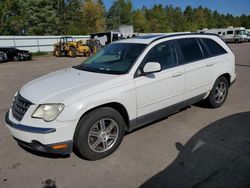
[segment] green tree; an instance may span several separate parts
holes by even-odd
[[[185,10],[184,9],[184,14],[186,22],[186,30],[191,31],[197,31],[197,30],[199,27],[197,23],[196,24],[195,15],[195,11],[191,6],[187,6]]]
[[[108,12],[107,19],[107,23],[109,28],[111,29],[115,29],[119,27],[121,25],[125,25],[132,24],[133,17],[132,12],[132,4],[130,0],[115,0],[111,7],[110,8]]]
[[[65,28],[66,22],[65,17],[66,19],[66,7],[65,0],[54,0],[53,3],[53,7],[56,11],[56,15],[58,19],[57,20],[58,22],[54,24],[57,25],[57,30],[58,34],[63,35],[61,34],[66,34]]]
[[[153,5],[155,6],[151,9],[146,11],[146,16],[148,20],[149,24],[149,31],[154,33],[163,32],[172,32],[172,29],[169,23],[169,19],[165,10],[161,4],[157,5]]]
[[[0,1],[0,34],[5,35],[20,35],[24,33],[23,20],[22,10],[23,6],[22,1],[18,0],[13,0],[3,1],[4,0]]]
[[[218,28],[232,26],[236,27],[239,26],[250,28],[250,15],[234,16],[230,14],[221,14],[216,11],[211,11],[210,9],[202,7],[194,8],[188,6],[182,11],[179,7],[175,7],[171,5],[164,7],[160,4],[156,4],[151,8],[144,7],[140,9],[133,9],[132,2],[131,0],[114,0],[112,5],[107,12],[102,0],[24,0],[0,0],[0,35],[67,35],[88,34],[94,32],[100,32],[106,30],[117,29],[120,25],[133,24],[136,32],[167,32],[190,31],[197,31],[198,29],[209,28]]]
[[[201,7],[199,7],[196,9],[194,9],[195,15],[195,20],[197,24],[198,28],[196,28],[196,30],[206,28],[208,27],[207,20],[208,22],[208,19],[205,14],[203,7],[199,6]]]
[[[133,12],[133,24],[135,32],[146,33],[149,31],[148,23],[145,16],[145,12],[142,10],[139,9]]]
[[[49,0],[28,0],[24,2],[23,3],[23,10],[22,14],[24,15],[24,25],[26,33],[30,35],[56,35],[60,33],[60,28],[59,30],[58,26],[60,23],[56,10],[53,5],[53,2]]]
[[[170,27],[173,32],[177,32],[184,31],[186,28],[185,18],[183,13],[181,9],[178,7],[174,8],[171,4],[170,6],[166,6],[165,9],[169,24]]]
[[[246,16],[248,15],[243,14],[239,19],[240,20],[241,26],[246,27],[244,28],[250,29],[250,15]]]
[[[85,29],[85,33],[102,32],[104,31],[106,23],[105,16],[105,10],[103,4],[99,1],[88,0],[83,3],[83,20]]]
[[[65,34],[72,35],[84,34],[85,32],[85,26],[83,23],[83,16],[82,1],[80,0],[68,0],[66,1],[65,10],[66,8],[65,15]]]

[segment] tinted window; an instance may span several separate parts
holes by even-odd
[[[207,47],[209,51],[211,56],[215,56],[220,55],[227,53],[225,49],[218,44],[218,43],[211,39],[204,39],[206,38],[202,39],[202,40]]]
[[[227,31],[227,34],[233,34],[233,31]]]
[[[188,63],[190,62],[199,60],[203,58],[203,55],[197,40],[196,38],[188,38],[186,39],[181,39],[177,40],[181,50],[183,54],[183,58],[184,62],[182,63]]]
[[[210,55],[204,43],[201,39],[197,39],[199,40],[199,43],[202,49],[203,55],[205,58],[210,57]]]
[[[165,42],[157,45],[151,49],[143,61],[143,65],[144,64],[148,62],[157,62],[161,64],[162,70],[173,67],[177,65],[177,59],[173,44],[172,42]]]

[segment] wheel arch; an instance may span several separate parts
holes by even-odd
[[[127,110],[124,105],[118,102],[112,102],[108,103],[96,106],[88,110],[82,114],[78,122],[87,114],[99,108],[105,107],[109,107],[112,108],[120,113],[124,120],[126,126],[125,129],[127,132],[129,129],[129,115],[127,111]]]
[[[229,73],[225,73],[221,75],[217,78],[217,79],[221,77],[225,77],[227,80],[230,87],[231,79],[231,75]]]

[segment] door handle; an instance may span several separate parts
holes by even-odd
[[[177,77],[183,75],[183,72],[175,72],[177,73],[173,73],[172,77]]]

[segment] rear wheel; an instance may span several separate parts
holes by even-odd
[[[76,57],[76,48],[72,47],[70,47],[68,52],[68,56],[71,57]]]
[[[84,116],[79,122],[76,129],[74,137],[74,145],[81,157],[91,160],[95,160],[103,158],[109,155],[115,151],[118,147],[122,141],[124,135],[125,127],[125,123],[120,113],[113,109],[108,107],[104,107],[93,111]]]
[[[206,100],[209,106],[213,108],[216,108],[222,106],[225,101],[227,97],[229,86],[229,84],[226,78],[224,77],[219,77],[216,81],[207,99]]]

